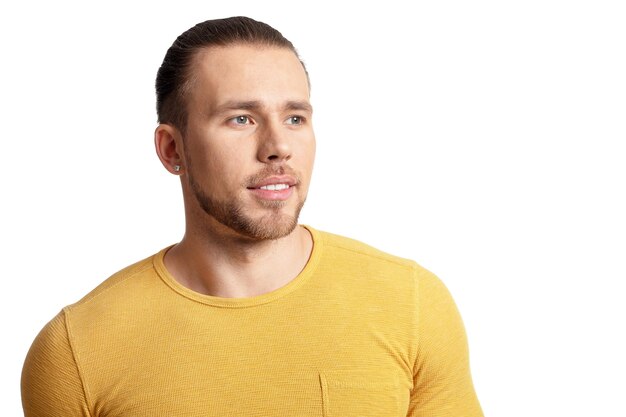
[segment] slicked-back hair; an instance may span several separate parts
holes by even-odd
[[[168,50],[158,71],[155,84],[156,90],[158,122],[170,124],[177,128],[184,134],[186,129],[187,121],[187,112],[186,108],[187,96],[192,85],[193,69],[193,59],[200,50],[214,46],[225,46],[239,44],[247,44],[285,48],[291,50],[300,59],[296,50],[292,43],[288,40],[277,30],[265,23],[246,17],[239,16],[222,19],[208,20],[197,24],[180,35]],[[305,70],[304,63],[300,60]]]

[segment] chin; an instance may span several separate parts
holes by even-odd
[[[230,218],[231,222],[227,226],[242,235],[254,240],[276,240],[287,236],[293,232],[298,225],[298,220],[301,204],[293,214],[287,214],[278,210],[255,219],[245,216],[236,216]]]
[[[261,214],[255,215],[242,208],[242,205],[222,205],[220,210],[212,211],[207,213],[220,223],[244,238],[255,241],[270,240],[276,240],[287,236],[293,232],[298,225],[299,214],[304,202],[302,202],[294,209],[289,213],[284,205],[273,204],[273,208],[264,207]]]
[[[246,236],[255,240],[276,240],[287,236],[294,231],[298,224],[297,218],[286,219],[279,221],[260,222],[252,225],[252,227],[247,230]]]

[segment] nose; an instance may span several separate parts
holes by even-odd
[[[281,127],[270,124],[260,132],[259,138],[257,159],[264,163],[275,163],[288,161],[292,155],[292,146],[291,146],[288,133],[282,130]]]

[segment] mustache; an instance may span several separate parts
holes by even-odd
[[[258,172],[250,176],[245,179],[244,184],[247,187],[251,187],[269,177],[274,176],[282,176],[286,175],[294,178],[298,184],[301,182],[301,178],[299,174],[294,170],[290,167],[285,165],[279,165],[275,166],[267,166]]]

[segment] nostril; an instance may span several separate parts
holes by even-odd
[[[268,160],[274,160],[278,159],[278,156],[276,155],[270,155],[269,157],[268,155]]]

